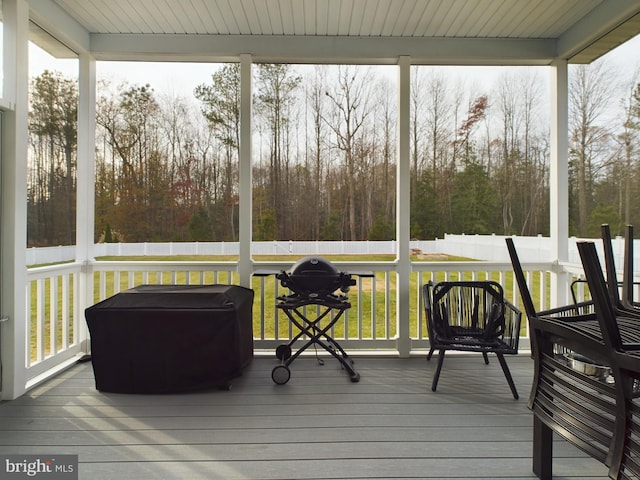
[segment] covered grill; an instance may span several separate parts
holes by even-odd
[[[356,281],[352,276],[367,276],[372,277],[374,273],[351,273],[338,271],[327,259],[316,256],[311,256],[300,259],[289,271],[271,272],[256,272],[256,275],[264,275],[275,274],[281,285],[289,290],[290,294],[277,297],[276,307],[284,312],[292,324],[299,328],[299,333],[287,344],[278,345],[275,356],[282,362],[272,370],[272,380],[278,384],[288,383],[291,374],[289,366],[299,355],[312,345],[321,347],[338,360],[353,382],[359,382],[360,375],[353,367],[353,361],[330,334],[331,329],[351,305],[346,294],[351,286],[355,285]],[[298,340],[307,340],[294,354],[291,349]],[[306,309],[310,305],[318,305],[316,309]],[[317,358],[320,365],[324,364],[323,359]],[[315,317],[308,317],[315,313]]]

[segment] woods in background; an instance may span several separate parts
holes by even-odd
[[[264,65],[254,66],[253,233],[254,240],[386,240],[395,238],[397,94],[395,71],[390,67]],[[239,64],[212,66],[211,82],[197,86],[191,99],[159,93],[150,85],[100,83],[98,89],[96,147],[96,241],[236,241],[238,231],[238,171],[240,111]],[[459,80],[437,67],[413,67],[411,93],[411,237],[428,240],[448,233],[549,235],[549,96],[545,69],[505,69],[488,88]],[[633,206],[640,193],[640,84],[636,81],[615,90],[610,79],[620,78],[603,63],[570,67],[570,168],[569,172],[570,234],[580,236],[597,236],[600,223],[611,223],[614,234],[624,223],[640,224],[640,210]],[[28,191],[28,244],[42,246],[75,243],[75,210],[78,83],[48,70],[31,81],[30,144]]]

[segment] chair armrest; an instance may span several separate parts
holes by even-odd
[[[551,317],[562,318],[566,321],[584,320],[585,319],[595,318],[593,306],[593,302],[581,302],[577,304],[568,305],[537,312],[537,317]]]
[[[506,307],[512,310],[516,313],[518,314],[522,314],[521,310],[519,309],[513,304],[509,301],[505,299],[504,298],[504,303]]]
[[[567,322],[564,318],[542,317],[534,317],[529,319],[532,332],[532,335],[543,335],[551,342],[584,355],[604,365],[609,365],[611,352],[606,346],[601,336],[599,324],[597,319],[580,321]]]
[[[517,352],[519,343],[520,332],[521,328],[522,312],[510,302],[505,299],[504,302],[504,330],[501,336],[503,341],[509,348],[512,352]]]

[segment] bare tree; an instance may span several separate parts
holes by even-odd
[[[356,204],[355,191],[356,157],[358,137],[367,117],[370,113],[368,101],[369,93],[366,88],[366,82],[371,72],[364,73],[359,69],[352,66],[339,66],[337,74],[337,85],[331,91],[327,90],[326,95],[330,100],[332,109],[331,116],[325,120],[330,129],[335,133],[337,146],[344,157],[347,198],[349,240],[357,240]]]
[[[592,191],[594,168],[602,156],[602,148],[610,133],[606,126],[599,123],[606,109],[610,104],[612,99],[611,78],[612,73],[604,62],[597,62],[590,65],[577,65],[570,72],[571,76],[569,92],[570,113],[570,154],[577,211],[576,225],[577,235],[585,235],[587,230]]]
[[[545,157],[537,154],[542,151],[537,144],[541,135],[534,134],[539,130],[538,107],[540,100],[539,80],[530,71],[504,74],[500,77],[496,91],[496,102],[500,117],[500,132],[496,143],[500,145],[499,156],[500,163],[491,167],[499,174],[498,187],[502,208],[503,233],[507,234],[515,231],[521,234],[526,234],[535,216],[538,201],[544,190]]]
[[[118,230],[126,236],[128,241],[143,241],[151,238],[159,230],[158,226],[163,216],[163,207],[160,202],[167,185],[164,175],[166,164],[157,147],[159,142],[158,126],[156,120],[159,109],[153,90],[149,85],[141,86],[124,85],[118,92],[103,95],[98,103],[97,124],[106,139],[105,144],[112,155],[117,182],[110,187],[116,189],[112,219]]]
[[[638,151],[637,142],[640,137],[640,84],[637,80],[639,75],[635,74],[630,84],[627,96],[621,100],[624,114],[621,132],[617,135],[617,140],[622,150],[623,166],[621,170],[627,174],[622,177],[623,186],[620,198],[623,204],[623,216],[625,224],[632,224],[631,212],[632,204],[632,187],[633,177],[632,172],[637,171],[634,167],[634,161],[640,152]]]
[[[286,203],[291,201],[291,196],[287,194],[288,189],[287,184],[289,180],[290,146],[291,129],[293,125],[292,109],[296,99],[295,92],[301,82],[301,77],[297,75],[291,65],[281,64],[261,64],[258,71],[258,98],[257,108],[265,122],[269,137],[270,149],[271,203],[275,216],[280,238],[283,238],[290,229],[290,206]]]
[[[397,110],[391,102],[390,90],[388,84],[384,84],[379,90],[381,96],[379,104],[382,109],[382,113],[380,117],[382,124],[382,177],[380,183],[380,187],[382,195],[382,199],[380,207],[382,211],[381,216],[385,222],[392,223],[394,219],[393,215],[395,202],[394,188],[395,182],[391,180],[395,178],[392,167],[395,163],[394,148],[396,136],[396,131],[394,127]]]
[[[29,126],[31,149],[29,159],[30,167],[36,175],[29,178],[30,203],[31,202],[28,236],[31,240],[39,238],[36,243],[49,245],[64,244],[73,244],[75,240],[75,216],[77,121],[78,88],[76,80],[65,78],[58,72],[44,71],[42,75],[31,80]]]
[[[455,123],[454,116],[454,106],[452,102],[452,93],[448,85],[447,80],[442,74],[431,71],[427,77],[425,89],[421,93],[425,98],[424,118],[426,134],[426,157],[431,170],[434,193],[439,191],[438,185],[439,173],[447,169],[450,155],[449,148],[452,142],[452,130],[450,126]]]
[[[312,180],[312,190],[313,206],[315,213],[306,218],[312,222],[311,238],[320,239],[322,211],[327,218],[329,213],[324,203],[326,199],[322,199],[322,194],[326,189],[324,184],[326,180],[324,174],[328,162],[324,161],[329,149],[325,149],[326,137],[325,124],[322,119],[325,115],[324,88],[326,81],[324,70],[316,66],[310,88],[307,93],[307,98],[310,108],[311,121],[310,146],[308,153],[311,160],[310,165]]]
[[[216,157],[214,161],[220,165],[220,173],[215,176],[220,179],[221,198],[217,199],[226,219],[230,235],[222,235],[235,241],[237,220],[236,216],[238,163],[240,143],[240,64],[225,64],[221,69],[213,73],[211,77],[211,84],[202,84],[197,86],[194,93],[196,97],[201,103],[201,110],[221,148],[212,153]]]

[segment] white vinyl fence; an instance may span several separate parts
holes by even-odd
[[[396,241],[274,241],[252,243],[252,255],[337,255],[342,254],[359,255],[392,254],[396,253]],[[447,235],[443,238],[430,241],[410,241],[411,250],[425,254],[447,254],[479,260],[498,262],[510,262],[505,245],[504,236],[494,235]],[[95,257],[112,256],[221,255],[239,255],[239,242],[177,242],[155,243],[103,243],[95,245]],[[523,262],[546,262],[551,260],[550,238],[538,236],[536,237],[517,237],[518,252]],[[75,246],[59,246],[27,249],[27,265],[39,265],[71,261],[75,259]],[[612,240],[617,261],[621,262],[624,249],[624,238],[618,237]],[[569,238],[569,263],[580,263],[575,243],[578,239]],[[640,263],[640,259],[636,259],[636,270]],[[595,239],[596,245],[600,246],[600,239]],[[640,248],[636,247],[634,252],[640,252]]]

